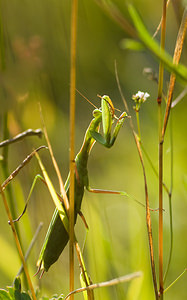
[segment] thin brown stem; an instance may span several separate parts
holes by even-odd
[[[16,244],[18,251],[19,254],[23,265],[24,271],[26,275],[28,284],[32,294],[33,300],[36,300],[36,297],[32,283],[27,267],[24,257],[19,240],[16,232],[15,227],[13,222],[11,213],[9,209],[8,204],[6,200],[5,195],[0,184],[0,191],[3,201],[7,214],[9,219],[13,234]]]
[[[72,293],[74,294],[86,291],[90,291],[97,288],[113,286],[113,285],[117,285],[117,284],[130,281],[139,277],[143,275],[142,274],[141,272],[138,272],[134,273],[120,277],[107,281],[99,283],[97,283],[90,285],[90,286],[77,289],[71,293],[70,293],[66,296],[64,300],[68,299]]]
[[[19,141],[25,138],[25,137],[32,136],[39,136],[37,137],[41,138],[43,133],[42,133],[41,129],[35,129],[37,130],[29,129],[21,133],[10,139],[5,140],[0,143],[0,147],[3,147]]]
[[[81,271],[81,274],[83,278],[84,284],[86,285],[87,289],[91,284],[89,277],[88,277],[84,262],[80,247],[75,237],[75,247],[77,255],[77,256],[79,263]],[[87,292],[88,300],[94,300],[94,295],[93,290],[88,290]],[[73,293],[72,294],[73,296]]]
[[[155,38],[159,31],[161,27],[163,18],[162,16],[159,24],[154,34],[153,33],[153,38]],[[167,8],[170,2],[170,0],[167,0]]]
[[[165,114],[164,117],[164,123],[162,129],[160,125],[160,127],[159,158],[159,264],[160,286],[160,299],[163,299],[163,295],[164,291],[163,283],[163,215],[162,206],[163,208],[162,199],[162,188],[161,184],[163,177],[163,144],[166,130],[170,114],[173,94],[175,83],[176,78],[175,74],[172,73],[170,77],[170,81],[168,90],[168,94]],[[187,25],[187,9],[185,9],[178,34],[173,59],[173,63],[177,65],[179,62],[181,55],[183,46],[184,38],[186,33]],[[171,194],[169,199],[170,203],[170,216],[171,238],[171,248],[170,253],[169,262],[170,264],[172,249],[172,231],[173,233],[172,226],[172,222],[171,199]],[[166,270],[166,274],[167,272],[169,270]]]
[[[74,144],[75,136],[75,107],[76,85],[76,50],[77,28],[77,18],[78,0],[72,0],[71,26],[71,60],[70,65],[71,63],[70,70],[70,200],[69,198],[70,204],[69,218],[70,230],[70,245],[69,250],[70,258],[70,293],[74,288],[74,180],[75,164],[74,160],[75,154]],[[72,294],[71,299],[73,300],[74,296]]]
[[[135,140],[140,160],[142,167],[144,179],[145,194],[146,214],[146,220],[148,236],[149,245],[149,249],[151,264],[152,276],[154,288],[155,295],[155,299],[157,300],[159,299],[158,295],[157,282],[155,266],[154,251],[153,245],[152,226],[151,222],[150,209],[148,191],[146,175],[144,164],[141,147],[139,140],[134,130],[134,126],[132,120],[132,118],[129,119],[131,129]],[[115,64],[115,68],[116,78],[120,94],[125,106],[127,112],[129,113],[129,110],[127,102],[122,92],[120,84],[116,66]]]
[[[175,48],[173,59],[173,63],[177,65],[179,62],[181,56],[183,45],[187,27],[187,7],[184,12],[183,17],[181,23],[180,29],[179,30]],[[166,112],[165,111],[164,123],[162,131],[162,138],[164,138],[165,133],[167,125],[170,112],[172,99],[176,76],[173,74],[171,74],[170,79],[169,87],[169,91],[167,99]]]
[[[163,149],[162,128],[162,112],[161,108],[162,98],[163,83],[164,71],[164,66],[162,61],[160,61],[159,71],[158,92],[158,96],[157,100],[158,106],[158,123],[159,145],[159,197],[159,296],[160,300],[164,299],[163,298],[164,285],[163,278]],[[168,1],[164,0],[163,3],[162,21],[161,32],[161,49],[164,49],[165,47],[166,24],[166,14],[167,2]]]
[[[153,243],[152,228],[150,212],[149,200],[148,191],[147,182],[144,164],[141,148],[139,141],[139,140],[134,132],[133,132],[139,155],[143,171],[144,181],[145,194],[146,206],[146,221],[148,234],[149,244],[150,255],[151,261],[151,265],[153,281],[155,294],[155,298],[156,300],[160,299],[158,297],[157,283],[155,267],[154,252]]]
[[[164,290],[163,283],[163,187],[162,183],[163,175],[163,144],[161,141],[159,144],[159,275],[160,293],[160,297],[162,300],[163,290]]]
[[[23,168],[33,157],[36,153],[37,152],[42,149],[46,149],[48,147],[44,146],[40,146],[27,156],[22,162],[9,176],[2,184],[1,187],[3,191],[6,187],[15,177]]]
[[[63,202],[65,207],[68,213],[69,207],[69,202],[66,193],[65,189],[61,175],[57,162],[54,156],[53,151],[48,135],[44,120],[42,112],[42,109],[40,104],[39,102],[40,116],[41,120],[44,134],[45,138],[46,139],[49,150],[53,164],[54,167],[58,178],[60,189],[60,194],[61,194],[63,198]]]

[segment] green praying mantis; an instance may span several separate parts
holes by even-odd
[[[127,113],[125,112],[122,113],[118,119],[114,114],[115,109],[111,100],[108,96],[105,95],[101,97],[101,108],[93,110],[93,118],[90,123],[86,131],[83,143],[81,148],[75,159],[75,187],[74,194],[75,212],[74,221],[76,224],[77,216],[80,212],[81,206],[85,187],[90,192],[100,193],[98,192],[104,193],[121,194],[121,192],[115,191],[98,190],[90,188],[89,183],[87,165],[89,155],[92,148],[96,141],[102,145],[108,148],[112,147],[124,122],[125,118],[127,117]],[[69,240],[69,234],[66,229],[60,217],[57,209],[55,209],[53,216],[51,221],[40,253],[39,258],[37,263],[38,269],[37,273],[42,272],[41,275],[50,268],[50,266],[56,262]],[[65,189],[68,197],[69,193],[70,181],[70,176],[68,175],[65,185]],[[116,117],[117,120],[117,122],[112,133],[112,125]],[[103,135],[99,133],[101,122],[103,129]]]

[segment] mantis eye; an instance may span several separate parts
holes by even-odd
[[[93,116],[96,117],[100,115],[101,114],[101,110],[99,109],[95,109],[93,112]]]

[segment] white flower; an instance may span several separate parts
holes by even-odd
[[[145,102],[150,95],[146,92],[145,93],[140,91],[139,91],[134,95],[132,96],[132,100],[134,100],[136,105],[133,107],[136,112],[138,112],[140,109],[141,104]]]
[[[146,92],[145,93],[140,91],[139,91],[134,95],[133,95],[132,99],[136,101],[134,102],[141,102],[141,103],[145,102],[150,95]]]

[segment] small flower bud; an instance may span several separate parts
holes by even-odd
[[[134,95],[132,97],[132,101],[133,99],[136,105],[133,107],[136,112],[138,112],[140,109],[141,104],[145,102],[150,95],[146,92],[145,93],[140,91],[139,91]]]

